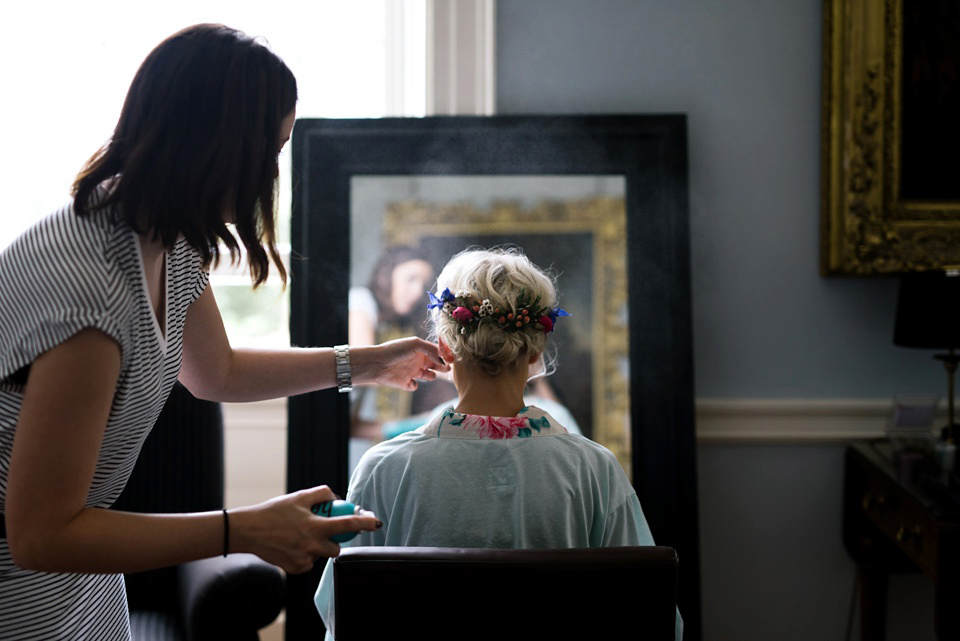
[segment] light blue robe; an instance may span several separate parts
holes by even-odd
[[[570,433],[548,413],[530,405],[514,417],[497,418],[456,413],[451,407],[436,415],[427,425],[375,446],[364,454],[350,481],[347,500],[374,512],[385,524],[378,531],[362,532],[346,545],[505,548],[572,548],[655,545],[633,487],[611,451],[580,435]],[[332,561],[327,564],[314,600],[328,631],[334,629]],[[682,639],[682,619],[677,613],[677,639]]]

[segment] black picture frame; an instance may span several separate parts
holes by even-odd
[[[691,319],[686,119],[684,115],[443,116],[422,118],[346,119],[298,119],[293,134],[293,195],[291,281],[291,343],[303,346],[328,346],[347,342],[347,304],[350,275],[351,177],[361,176],[441,175],[445,176],[570,175],[622,176],[626,184],[627,254],[629,305],[630,415],[632,479],[657,543],[676,548],[680,559],[679,606],[685,621],[685,639],[700,639],[699,558]],[[341,495],[346,492],[348,479],[349,402],[347,396],[328,390],[290,398],[288,409],[288,491],[326,483]],[[288,639],[314,638],[322,624],[311,603],[323,564],[307,575],[291,576],[286,625]]]

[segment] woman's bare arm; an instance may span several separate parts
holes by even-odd
[[[329,348],[246,349],[233,348],[228,340],[213,293],[209,287],[189,309],[184,332],[184,354],[180,380],[197,397],[220,401],[251,401],[290,396],[336,386],[336,380],[333,350]],[[416,389],[418,380],[434,380],[437,372],[449,370],[437,352],[437,346],[417,338],[407,338],[375,346],[351,347],[350,356],[354,385],[381,384],[408,390]]]
[[[175,515],[143,515],[85,507],[119,373],[120,349],[105,333],[86,329],[33,361],[16,431],[6,494],[5,517],[9,545],[15,562],[22,567],[43,571],[72,572],[126,572],[165,566],[222,553],[223,521],[222,512]],[[231,512],[231,551],[251,552],[294,573],[309,569],[317,558],[336,555],[339,547],[328,539],[337,532],[376,527],[375,518],[363,517],[317,518],[308,511],[312,504],[334,498],[329,488],[314,488]]]

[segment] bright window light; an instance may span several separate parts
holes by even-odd
[[[379,117],[389,115],[423,116],[425,100],[425,0],[360,0],[356,2],[277,0],[267,3],[246,3],[233,0],[172,0],[154,5],[118,0],[99,0],[54,4],[42,0],[3,9],[4,36],[0,41],[0,65],[4,86],[0,125],[5,150],[0,156],[0,177],[5,203],[0,230],[0,248],[5,246],[34,221],[66,203],[73,178],[88,157],[111,136],[128,87],[141,61],[158,42],[185,26],[202,22],[220,22],[264,38],[296,73],[299,89],[298,117]],[[234,343],[288,344],[288,298],[274,282],[251,294],[248,278],[216,273],[213,285]],[[289,144],[281,156],[280,233],[284,248],[289,252],[290,178]]]

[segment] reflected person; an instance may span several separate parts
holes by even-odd
[[[352,286],[349,291],[349,343],[353,346],[371,345],[411,335],[425,335],[424,322],[427,316],[422,302],[425,291],[434,278],[434,268],[414,247],[399,245],[385,248],[372,268],[367,286]],[[396,389],[357,387],[352,394],[351,423],[351,436],[373,444],[383,439],[382,427],[385,422],[406,419],[412,412],[412,395]]]

